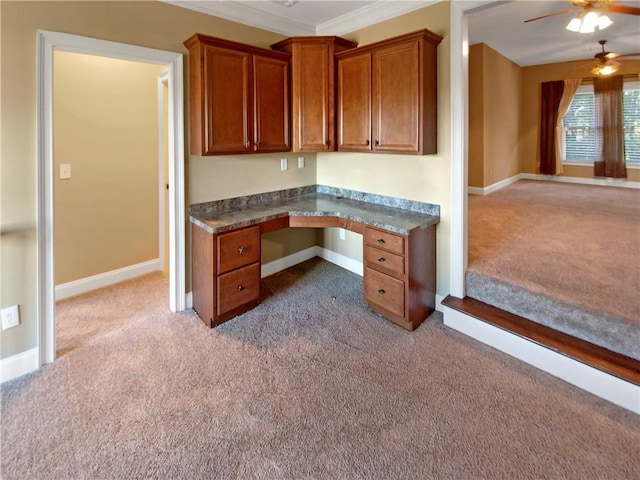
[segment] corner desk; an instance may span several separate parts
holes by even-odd
[[[339,227],[361,234],[363,238],[363,289],[365,301],[372,310],[400,326],[411,331],[418,327],[435,309],[436,269],[436,226],[439,221],[439,206],[430,204],[319,185],[298,188],[192,205],[190,209],[190,221],[192,225],[192,285],[194,309],[207,327],[214,327],[258,305],[261,298],[261,235],[278,229],[294,227],[318,228]]]

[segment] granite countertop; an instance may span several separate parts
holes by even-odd
[[[346,219],[381,228],[401,234],[407,234],[415,228],[426,227],[439,222],[439,206],[425,203],[318,185],[300,188],[192,205],[190,209],[190,221],[211,233],[218,233],[287,216],[332,216]]]

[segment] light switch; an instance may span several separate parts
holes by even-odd
[[[69,164],[60,164],[60,179],[70,179],[71,177],[71,165]]]

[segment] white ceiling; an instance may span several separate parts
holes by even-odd
[[[620,54],[640,53],[640,16],[609,13],[614,24],[603,31],[585,35],[567,31],[564,27],[576,13],[568,13],[524,24],[524,20],[572,8],[568,0],[558,1],[537,0],[517,1],[478,2],[480,7],[469,14],[469,44],[484,43],[521,66],[592,58],[600,49],[598,40],[607,39],[606,50]],[[396,16],[419,9],[436,2],[437,0],[301,0],[288,7],[289,1],[253,0],[176,0],[169,3],[290,36],[311,35],[342,35]],[[640,7],[640,1],[620,1],[619,4]]]

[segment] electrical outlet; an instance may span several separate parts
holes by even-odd
[[[345,229],[343,228],[339,228],[339,236],[340,240],[345,240],[346,236]]]
[[[301,156],[299,157],[298,158],[298,168],[300,169],[305,167],[305,157]]]
[[[281,171],[284,171],[288,169],[288,159],[286,158],[281,158]]]
[[[2,309],[1,313],[2,329],[3,330],[14,327],[19,325],[19,313],[18,305],[13,306]]]

